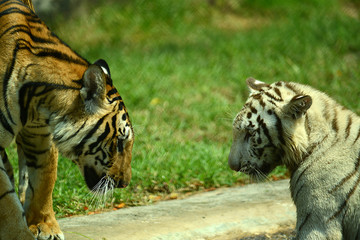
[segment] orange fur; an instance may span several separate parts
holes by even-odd
[[[57,174],[58,151],[74,161],[79,167],[89,188],[95,187],[97,183],[105,178],[112,187],[127,187],[131,178],[131,155],[134,138],[132,126],[122,99],[113,85],[108,67],[105,61],[101,60],[91,64],[75,52],[48,29],[45,25],[34,13],[31,1],[9,0],[0,4],[0,49],[1,53],[0,84],[0,149],[1,159],[5,164],[6,154],[4,150],[15,138],[18,149],[20,176],[19,195],[23,204],[27,223],[34,236],[40,239],[51,237],[58,239],[65,239],[56,220],[52,205],[52,193]],[[0,186],[11,188],[4,174],[11,177],[12,171],[11,165],[7,162],[0,170]],[[0,198],[0,217],[6,211],[4,199]],[[23,209],[12,209],[20,213]],[[4,232],[1,223],[0,232]],[[18,216],[15,222],[20,221]]]

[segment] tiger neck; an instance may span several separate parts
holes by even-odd
[[[317,95],[313,97],[314,103],[312,107],[307,112],[298,128],[294,131],[293,136],[294,141],[293,144],[297,149],[298,153],[298,157],[294,159],[293,164],[289,164],[290,172],[294,172],[302,164],[307,161],[313,161],[317,159],[314,155],[318,150],[331,146],[333,147],[339,144],[345,145],[345,147],[360,147],[360,118],[354,113],[340,105],[328,96],[324,94],[319,96]]]

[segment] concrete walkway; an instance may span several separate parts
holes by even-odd
[[[241,187],[219,189],[214,191],[197,194],[185,199],[179,200],[164,201],[148,206],[133,207],[100,214],[60,219],[59,222],[67,240],[83,240],[87,239],[100,240],[162,240],[235,239],[245,233],[268,233],[275,232],[284,226],[294,226],[296,217],[295,208],[291,200],[289,190],[289,182],[285,180],[275,182],[252,184]]]

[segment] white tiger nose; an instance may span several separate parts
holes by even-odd
[[[234,159],[232,159],[229,155],[228,163],[231,169],[235,171],[239,171],[240,167],[240,165],[238,161],[234,161]]]
[[[230,151],[228,159],[228,163],[231,169],[235,171],[239,171],[241,166],[240,159],[241,159],[241,155],[239,150],[238,150],[236,146],[233,146],[236,144],[233,144]]]

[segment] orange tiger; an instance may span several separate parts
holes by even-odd
[[[65,239],[56,220],[52,205],[52,194],[57,174],[58,150],[78,165],[88,187],[92,189],[101,181],[112,187],[126,188],[131,178],[131,163],[134,134],[127,110],[121,97],[113,84],[107,63],[103,59],[91,64],[72,50],[53,33],[48,28],[34,13],[31,0],[2,0],[0,4],[0,77],[0,218],[0,239]],[[16,141],[19,160],[20,176],[19,193],[23,202],[22,206],[15,192],[12,169],[7,157],[5,150],[14,139]]]

